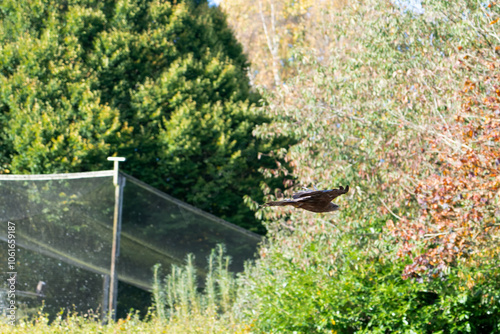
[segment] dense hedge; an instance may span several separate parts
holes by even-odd
[[[122,166],[125,171],[154,186],[196,206],[252,230],[264,231],[243,202],[244,194],[262,198],[259,186],[264,177],[258,171],[261,166],[274,166],[276,161],[264,154],[260,160],[257,153],[266,153],[287,143],[287,139],[269,141],[251,137],[255,126],[269,122],[269,117],[255,109],[261,97],[251,91],[246,74],[247,62],[221,11],[210,7],[203,1],[12,1],[8,0],[0,4],[0,121],[2,148],[0,155],[0,173],[36,173],[69,172],[110,169],[106,157],[110,155],[125,156],[129,160]]]

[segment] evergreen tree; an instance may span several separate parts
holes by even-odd
[[[268,141],[251,136],[255,127],[270,121],[257,107],[260,97],[251,91],[246,75],[247,61],[219,9],[209,7],[205,1],[147,1],[143,0],[95,1],[89,0],[35,2],[24,0],[5,0],[0,5],[0,138],[2,145],[0,156],[0,172],[28,173],[72,172],[110,168],[105,158],[112,154],[129,158],[123,166],[125,171],[154,186],[211,213],[255,231],[263,231],[251,212],[243,203],[244,194],[258,200],[262,198],[260,183],[265,180],[258,168],[272,168],[277,162],[266,154],[288,143],[288,138]],[[273,188],[281,186],[283,180],[271,181]]]

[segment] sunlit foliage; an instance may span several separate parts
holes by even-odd
[[[0,138],[2,145],[0,156],[0,173],[36,173],[69,172],[108,169],[107,155],[121,155],[128,159],[122,168],[135,177],[200,208],[253,230],[263,232],[263,228],[242,201],[245,194],[263,198],[258,184],[264,179],[257,169],[275,166],[275,161],[265,155],[258,160],[258,152],[266,153],[287,144],[287,140],[270,141],[254,138],[251,134],[255,126],[269,122],[269,117],[256,109],[260,96],[252,91],[246,76],[247,62],[241,47],[227,26],[224,14],[217,8],[211,8],[203,1],[70,1],[6,1],[0,3]]]
[[[416,190],[418,200],[422,210],[418,220],[404,219],[397,224],[396,232],[404,241],[401,252],[415,255],[414,262],[405,269],[405,277],[428,275],[435,277],[441,276],[443,271],[459,262],[467,265],[486,269],[496,265],[500,249],[498,245],[500,221],[499,201],[500,193],[500,81],[498,56],[489,48],[478,50],[464,50],[456,65],[457,70],[465,72],[466,78],[462,89],[456,93],[461,104],[454,115],[454,119],[442,124],[442,135],[430,138],[429,145],[437,151],[438,164],[434,173],[420,182]],[[415,241],[423,241],[425,248],[421,251],[415,249]],[[474,280],[469,280],[467,285],[474,286]],[[478,273],[476,278],[481,279],[482,274]]]

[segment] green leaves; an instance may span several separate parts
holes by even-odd
[[[258,184],[264,179],[258,170],[262,165],[275,167],[275,159],[257,160],[258,152],[267,153],[286,144],[288,139],[264,140],[254,138],[251,133],[256,126],[271,121],[255,108],[260,97],[251,92],[246,74],[246,59],[220,11],[191,1],[170,2],[132,1],[77,1],[70,4],[44,3],[33,9],[28,1],[2,2],[2,29],[0,33],[0,60],[1,86],[0,105],[1,139],[6,148],[0,160],[2,170],[17,173],[67,172],[110,168],[104,157],[117,154],[129,158],[123,169],[136,177],[216,215],[255,230],[263,231],[243,201],[243,195],[250,195],[259,202],[263,198]],[[278,186],[281,180],[269,181]]]
[[[425,231],[439,226],[417,224],[414,220],[421,205],[414,197],[417,181],[442,170],[443,162],[435,159],[441,148],[427,144],[427,138],[460,138],[457,132],[447,133],[452,110],[459,110],[461,102],[455,93],[462,88],[464,76],[458,65],[457,41],[486,46],[470,28],[469,16],[461,17],[463,3],[456,2],[456,7],[444,9],[448,4],[426,3],[424,15],[411,15],[388,3],[369,1],[326,12],[309,33],[330,42],[323,48],[317,48],[315,43],[295,48],[297,76],[266,96],[268,105],[263,108],[278,121],[258,127],[255,132],[258,137],[269,139],[283,133],[298,140],[286,152],[285,158],[293,168],[289,171],[301,182],[286,192],[285,197],[301,186],[324,188],[350,184],[352,190],[344,197],[337,199],[342,210],[332,215],[319,215],[286,208],[260,211],[268,220],[268,241],[260,250],[261,258],[247,274],[246,280],[255,300],[247,317],[255,320],[262,332],[279,332],[294,331],[307,333],[336,331],[340,333],[433,333],[498,332],[498,269],[480,266],[468,269],[460,263],[450,261],[448,271],[432,279],[402,280],[401,273],[410,262],[405,253],[421,251],[407,246],[419,238],[431,238]],[[398,241],[390,232],[394,221],[405,232],[401,251],[397,253]],[[477,187],[461,197],[489,203],[492,196],[480,196]],[[464,254],[472,263],[485,264],[497,258],[492,251],[480,255],[489,261],[473,262],[480,254]],[[438,201],[433,192],[449,192],[442,181],[430,185],[429,198]],[[264,186],[270,199],[284,196],[281,192]],[[266,175],[281,175],[282,169],[265,169]],[[489,89],[487,104],[493,103],[494,89]],[[474,21],[485,14],[477,11],[470,14]],[[470,137],[477,143],[479,138],[472,135],[485,132],[474,130]],[[488,74],[483,65],[481,77],[484,83]],[[483,161],[491,166],[497,156]],[[429,247],[447,249],[436,242]],[[474,184],[468,175],[466,185]],[[446,149],[442,155],[452,156]],[[448,178],[458,178],[457,172]]]

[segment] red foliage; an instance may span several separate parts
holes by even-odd
[[[459,261],[473,266],[479,258],[483,261],[495,261],[499,250],[498,242],[500,210],[499,206],[500,188],[500,73],[498,60],[485,60],[479,53],[476,64],[460,62],[463,68],[469,69],[473,66],[485,75],[466,80],[461,91],[457,94],[461,102],[461,107],[454,117],[454,123],[443,125],[441,135],[430,140],[430,145],[438,149],[436,173],[420,182],[415,192],[421,209],[420,216],[416,219],[404,217],[395,224],[390,220],[387,227],[403,242],[399,252],[400,256],[413,256],[413,263],[407,266],[403,274],[404,278],[425,276],[436,277],[442,274],[444,269]]]

